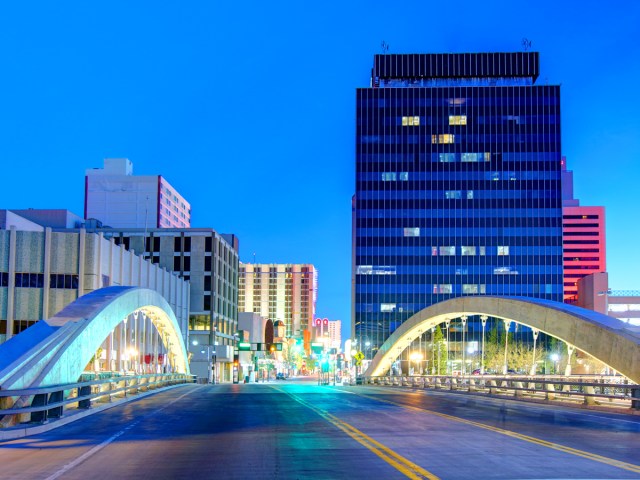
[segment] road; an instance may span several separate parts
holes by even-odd
[[[442,392],[400,390],[387,387],[344,387],[318,386],[312,382],[283,382],[264,384],[216,385],[188,385],[152,395],[96,414],[43,434],[0,443],[0,479],[193,479],[393,479],[397,478],[486,479],[640,479],[640,417],[533,404]]]

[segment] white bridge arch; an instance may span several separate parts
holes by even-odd
[[[446,321],[466,315],[483,315],[517,323],[533,328],[559,339],[594,357],[635,382],[640,384],[640,334],[618,319],[589,310],[562,303],[537,299],[517,297],[467,296],[443,301],[425,308],[408,319],[389,337],[379,349],[365,373],[366,376],[380,376],[386,373],[402,349],[428,329]]]
[[[19,389],[77,383],[86,366],[111,332],[132,313],[141,312],[151,319],[153,325],[162,338],[164,346],[170,356],[173,370],[178,373],[189,373],[187,352],[175,314],[166,300],[156,291],[144,288],[115,286],[96,290],[79,298],[48,320],[43,320],[11,339],[0,347],[4,360],[0,361],[0,389]]]

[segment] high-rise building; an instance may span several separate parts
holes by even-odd
[[[384,54],[375,56],[370,87],[356,90],[356,191],[354,199],[354,259],[353,263],[354,333],[359,345],[371,344],[372,354],[404,320],[431,304],[462,295],[514,295],[562,301],[563,293],[560,109],[560,86],[536,83],[540,60],[537,52],[511,53],[423,54]]]
[[[330,320],[328,327],[328,334],[330,341],[330,348],[334,348],[339,349],[341,348],[341,320]]]
[[[317,272],[312,264],[240,264],[239,292],[238,308],[240,312],[251,312],[256,313],[275,322],[279,320],[285,323],[285,333],[287,337],[302,339],[305,331],[311,330],[315,313],[317,293]]]
[[[590,274],[606,272],[605,209],[601,206],[580,206],[579,200],[574,198],[573,191],[573,172],[566,169],[566,161],[563,157],[562,162],[563,221],[563,253],[564,275],[564,302],[576,303],[578,294],[578,280]]]
[[[132,163],[126,158],[109,158],[104,160],[104,168],[87,169],[85,179],[85,209],[84,214],[86,219],[95,219],[105,225],[121,228],[189,228],[191,217],[190,204],[161,175],[134,176]]]

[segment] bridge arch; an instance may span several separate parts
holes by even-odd
[[[484,315],[525,325],[557,338],[588,354],[624,375],[636,383],[640,383],[640,334],[628,328],[627,324],[619,320],[593,311],[562,303],[545,300],[518,297],[466,296],[443,301],[425,308],[408,319],[389,337],[379,349],[365,373],[366,377],[384,375],[403,347],[412,342],[428,329],[448,320],[466,315]]]
[[[187,352],[176,317],[167,301],[156,290],[134,287],[115,287],[99,289],[81,297],[67,306],[52,318],[37,323],[1,346],[7,356],[15,352],[10,363],[0,363],[0,389],[16,389],[73,383],[77,382],[87,365],[108,336],[131,314],[142,312],[151,320],[171,358],[173,370],[179,373],[189,373]]]

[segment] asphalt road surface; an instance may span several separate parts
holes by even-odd
[[[0,444],[0,479],[9,479],[193,479],[392,479],[399,478],[462,479],[640,479],[640,416],[612,414],[467,395],[377,387],[344,387],[318,386],[312,382],[284,381],[265,384],[218,385],[188,385],[158,393],[93,415],[46,433]]]

